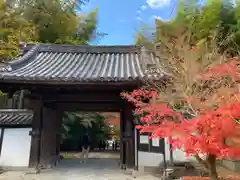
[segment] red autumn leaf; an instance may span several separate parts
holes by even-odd
[[[240,148],[234,147],[230,147],[225,143],[225,139],[232,138],[239,135],[236,133],[239,129],[239,127],[234,120],[234,118],[240,118],[240,103],[236,102],[236,103],[229,102],[216,110],[209,111],[206,113],[194,118],[187,120],[184,119],[182,113],[176,112],[170,107],[166,104],[148,105],[141,105],[140,101],[135,99],[137,94],[143,95],[144,91],[140,90],[135,90],[134,93],[135,98],[131,97],[133,99],[128,99],[128,96],[124,96],[131,102],[138,102],[137,108],[135,112],[140,118],[144,125],[140,126],[137,126],[137,128],[141,129],[141,132],[152,132],[152,137],[165,138],[163,137],[169,138],[169,143],[172,143],[173,149],[178,148],[182,149],[187,155],[204,154],[213,154],[220,158],[225,157],[233,157],[240,156]],[[174,121],[177,117],[178,121]]]
[[[237,63],[236,59],[234,59],[229,62],[224,64],[217,65],[208,69],[208,71],[206,73],[202,74],[203,79],[208,79],[214,77],[218,78],[220,77],[229,76],[233,78],[236,78],[234,77],[238,76],[238,72],[237,68],[238,63]]]
[[[136,129],[141,129],[143,127],[140,125],[136,125]]]
[[[211,160],[210,157],[215,157],[212,161],[216,161],[216,158],[240,158],[240,126],[237,124],[240,119],[240,107],[239,84],[236,84],[236,80],[240,78],[238,71],[238,64],[234,58],[232,61],[209,68],[207,72],[202,75],[203,79],[199,79],[201,84],[204,80],[208,80],[202,91],[205,98],[204,89],[208,87],[211,87],[211,92],[216,93],[209,95],[214,97],[211,99],[213,102],[206,100],[209,96],[204,100],[201,100],[201,93],[193,94],[193,96],[180,101],[192,108],[194,104],[201,105],[194,109],[198,113],[193,113],[196,117],[191,118],[192,114],[188,112],[177,112],[168,105],[168,103],[153,104],[145,100],[151,100],[154,96],[158,96],[158,93],[153,90],[146,90],[142,89],[127,93],[121,93],[122,97],[128,101],[134,104],[136,108],[134,112],[138,117],[143,125],[136,126],[140,131],[141,133],[148,132],[151,138],[167,138],[169,143],[172,145],[172,150],[177,149],[183,150],[187,156],[193,155],[200,158],[199,162],[204,162],[211,174],[216,173],[216,167],[209,166]],[[231,80],[235,81],[235,87],[232,83],[227,84],[225,89],[220,91],[217,86],[211,86],[212,85],[218,85],[222,83],[222,80],[230,80],[227,78],[225,79],[221,77],[227,77],[229,76],[233,78]],[[204,160],[199,157],[206,154],[206,159]],[[208,106],[213,104],[213,108]],[[211,178],[215,180],[216,178],[212,176]],[[219,91],[214,92],[215,88]],[[187,116],[187,119],[183,118]]]

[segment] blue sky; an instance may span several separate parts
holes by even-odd
[[[154,25],[154,18],[157,17],[163,19],[169,19],[173,14],[173,10],[176,5],[173,1],[175,0],[90,0],[90,2],[84,7],[82,9],[83,12],[88,12],[98,7],[98,31],[103,32],[108,34],[102,39],[97,44],[104,45],[128,45],[134,43],[135,36],[137,31],[142,27],[146,27],[146,26],[150,27]]]

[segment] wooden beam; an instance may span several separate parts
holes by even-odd
[[[82,93],[62,94],[58,93],[52,94],[43,94],[43,100],[46,102],[84,102],[117,102],[121,101],[120,93],[106,92],[80,92]]]
[[[56,108],[63,111],[89,111],[106,112],[119,112],[121,107],[121,104],[119,103],[99,103],[95,102],[91,103],[75,103],[64,102],[60,103],[49,103],[47,106],[51,107]]]
[[[81,90],[79,91],[86,90],[99,90],[106,91],[106,89],[111,90],[120,90],[125,89],[123,90],[131,91],[140,87],[143,85],[143,82],[141,81],[118,82],[108,82],[110,83],[104,82],[93,82],[79,83],[79,84],[75,82],[62,82],[56,81],[58,82],[54,82],[40,81],[42,82],[34,81],[29,81],[9,80],[4,80],[0,82],[0,89],[4,92],[17,91],[15,90],[27,89],[33,91],[39,91],[37,92],[44,91],[51,91],[53,92],[59,90]]]
[[[0,128],[10,128],[14,129],[21,128],[32,128],[32,125],[30,124],[4,124],[0,126]]]

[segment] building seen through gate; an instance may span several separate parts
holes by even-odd
[[[151,52],[143,51],[141,46],[86,46],[46,44],[39,44],[37,45],[28,45],[23,50],[23,54],[15,60],[7,64],[0,74],[0,89],[5,92],[11,97],[17,91],[25,89],[31,93],[28,96],[30,107],[33,113],[32,121],[31,140],[29,166],[33,168],[40,167],[45,168],[52,167],[55,163],[55,157],[59,155],[60,134],[60,130],[62,115],[64,111],[75,111],[120,112],[120,127],[121,131],[120,144],[120,156],[122,168],[136,168],[137,164],[135,147],[138,145],[135,133],[134,122],[134,118],[132,112],[133,106],[120,98],[121,91],[130,91],[141,87],[146,80],[158,80],[163,77],[162,73],[159,71],[153,75],[146,74],[146,67],[158,64],[158,58]]]

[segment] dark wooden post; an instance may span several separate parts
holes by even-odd
[[[124,121],[123,136],[123,140],[125,144],[126,162],[126,167],[131,169],[135,168],[135,143],[134,138],[135,140],[134,127],[134,118],[132,110],[133,110],[131,106],[130,105],[126,103],[125,107],[124,108]]]
[[[31,99],[30,102],[31,105],[33,110],[34,115],[33,116],[32,127],[32,131],[28,134],[32,136],[31,143],[30,158],[29,163],[29,167],[32,168],[38,168],[40,152],[40,140],[42,121],[42,101],[39,97],[39,99]]]
[[[15,98],[14,93],[16,92],[11,91],[13,92],[9,92],[6,96],[7,96],[6,104],[5,101],[2,105],[2,108],[6,108],[6,107],[10,109],[15,107],[13,106],[14,102],[14,96]]]
[[[125,119],[124,115],[124,111],[122,108],[120,111],[120,157],[121,165],[121,169],[125,169],[126,167],[126,153],[125,142],[123,138],[124,138],[124,135],[123,135],[125,131],[124,130],[124,125],[125,127],[124,123]]]
[[[56,155],[59,156],[60,156],[60,152],[61,136],[61,130],[62,124],[63,112],[61,110],[57,110],[57,123],[56,121],[57,126],[57,130],[56,139],[57,137],[56,146]]]
[[[56,133],[57,135],[57,112],[56,110],[45,105],[43,109],[43,114],[42,118],[43,120],[41,138],[41,147],[40,160],[40,164],[41,168],[45,169],[46,168],[51,168],[55,165],[56,161],[55,163],[56,157],[55,159],[56,154],[56,150],[57,138]]]

